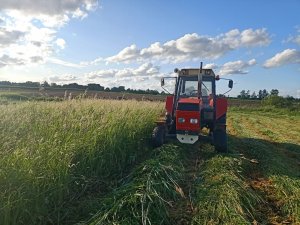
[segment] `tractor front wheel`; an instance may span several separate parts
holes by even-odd
[[[165,141],[165,127],[163,126],[159,126],[155,127],[152,133],[152,142],[154,147],[159,147],[163,145]]]
[[[226,130],[222,129],[218,129],[213,132],[213,140],[215,148],[216,151],[219,152],[223,153],[227,153],[228,149],[227,148],[227,137]]]

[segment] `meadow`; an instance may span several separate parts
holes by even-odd
[[[100,100],[80,99],[60,101],[50,101],[4,100],[0,107],[0,224],[6,225],[27,224],[123,224],[240,224],[300,224],[300,113],[273,109],[230,108],[227,122],[229,153],[217,154],[209,143],[201,142],[194,145],[183,145],[174,140],[169,140],[164,146],[154,149],[149,142],[156,118],[163,112],[163,103],[131,100]]]

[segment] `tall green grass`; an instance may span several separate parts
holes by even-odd
[[[72,217],[72,211],[68,207],[83,197],[95,193],[101,194],[106,192],[116,185],[116,181],[121,178],[136,161],[140,157],[145,154],[147,138],[150,134],[157,116],[161,110],[161,105],[157,103],[140,102],[132,101],[79,100],[72,101],[45,103],[30,102],[4,106],[0,106],[0,224],[55,224],[68,223],[68,219]]]
[[[172,224],[169,214],[169,209],[173,207],[174,201],[181,198],[180,188],[179,184],[182,179],[183,173],[183,167],[180,162],[182,159],[182,153],[178,147],[174,145],[165,145],[155,151],[151,158],[137,167],[122,186],[103,199],[98,199],[101,204],[98,211],[90,221],[83,224],[98,225],[106,225],[110,224],[119,225],[137,225],[141,224],[145,225],[156,224]]]

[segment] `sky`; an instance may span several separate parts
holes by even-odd
[[[225,0],[172,0],[150,0],[146,1],[130,0],[24,0],[0,0],[0,79],[15,82],[33,81],[55,83],[77,83],[81,84],[98,83],[106,87],[123,86],[136,89],[155,89],[162,91],[159,80],[163,76],[173,76],[174,68],[198,68],[201,60],[206,68],[211,68],[222,77],[232,79],[235,87],[229,94],[236,97],[242,89],[252,91],[278,89],[281,96],[291,95],[300,99],[300,0],[294,0]],[[227,83],[219,81],[217,84],[218,94],[228,91]]]

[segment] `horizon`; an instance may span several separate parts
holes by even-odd
[[[212,68],[220,75],[234,80],[234,86],[230,96],[237,96],[243,89],[252,91],[278,89],[280,95],[300,98],[300,29],[299,0],[283,1],[241,1],[234,0],[223,2],[215,1],[191,1],[187,4],[181,1],[163,2],[156,0],[146,2],[132,1],[80,0],[76,1],[56,0],[46,3],[42,1],[15,1],[3,0],[0,4],[0,81],[22,82],[26,81],[56,83],[78,83],[82,84],[95,83],[108,88],[122,86],[133,89],[148,89],[162,91],[159,80],[162,76],[172,74],[174,68],[198,67],[201,60],[206,68]],[[218,85],[219,93],[227,91],[227,85]]]

